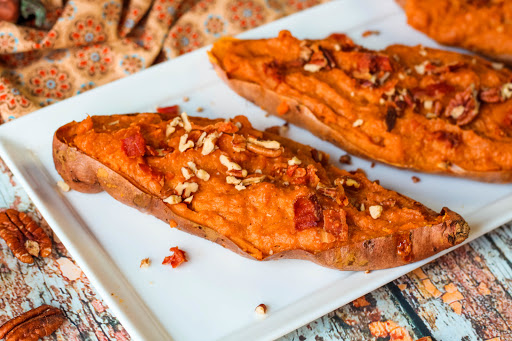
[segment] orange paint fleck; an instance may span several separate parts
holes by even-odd
[[[450,283],[444,287],[446,291],[450,293],[458,291],[458,289],[452,281],[451,283]]]
[[[279,115],[283,115],[287,113],[289,110],[289,106],[286,101],[281,101],[277,108],[277,112]]]
[[[440,297],[442,294],[433,284],[430,279],[424,279],[422,282],[427,292],[434,297]]]
[[[385,322],[379,321],[370,323],[369,326],[370,331],[373,336],[381,338],[390,337],[389,341],[413,341],[409,333],[405,328],[399,326],[394,322],[389,320]]]
[[[428,277],[423,271],[421,268],[418,268],[412,271],[412,273],[416,275],[420,280],[427,279]]]
[[[464,299],[463,295],[458,291],[454,292],[448,292],[443,295],[442,298],[445,303],[449,304],[456,301]]]
[[[352,302],[353,306],[357,308],[364,307],[370,305],[370,303],[366,300],[365,296],[362,296]]]
[[[478,290],[481,295],[487,295],[491,294],[490,290],[484,282],[481,282],[478,287]]]
[[[450,305],[450,306],[456,314],[461,315],[462,311],[462,304],[458,301],[448,304]]]
[[[82,274],[82,270],[77,266],[69,259],[64,257],[62,257],[57,260],[57,263],[61,272],[63,276],[72,281],[76,280],[80,278]]]
[[[97,313],[101,313],[105,311],[106,309],[104,305],[103,305],[101,301],[96,299],[91,302],[92,306],[93,306]]]
[[[405,284],[401,284],[397,285],[400,290],[402,291],[406,289],[407,287],[407,285]]]

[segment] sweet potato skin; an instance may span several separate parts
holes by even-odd
[[[469,226],[459,215],[447,209],[442,210],[446,217],[442,223],[432,226],[425,226],[409,231],[405,237],[410,240],[411,252],[405,257],[398,252],[397,235],[393,235],[364,241],[339,248],[335,248],[316,253],[307,252],[303,250],[293,250],[276,253],[262,260],[274,260],[283,258],[308,260],[325,267],[341,270],[373,270],[394,267],[406,264],[429,257],[440,251],[460,243],[467,238],[469,231]],[[67,144],[63,137],[63,133],[70,125],[66,125],[57,130],[53,139],[53,157],[56,169],[65,181],[72,189],[86,193],[96,193],[104,190],[115,199],[142,212],[152,215],[167,223],[173,220],[177,222],[178,229],[216,243],[242,256],[253,259],[251,255],[243,251],[232,241],[210,228],[192,222],[173,213],[167,204],[157,197],[144,191],[136,186],[127,179],[96,160],[84,154],[76,148]]]
[[[368,157],[363,149],[344,138],[343,134],[323,122],[306,106],[294,99],[281,95],[274,91],[265,88],[255,83],[230,78],[220,64],[216,57],[212,52],[208,52],[210,61],[219,77],[236,93],[258,106],[268,113],[281,118],[286,121],[308,130],[316,136],[341,148],[351,154],[372,161],[376,161],[399,168],[407,168],[416,170],[413,166],[409,167],[402,164],[394,164],[387,160],[379,159],[378,156]],[[473,171],[452,167],[445,169],[441,169],[434,171],[420,169],[421,172],[431,173],[441,175],[448,175],[471,179],[485,182],[496,183],[508,183],[512,182],[512,170],[488,171],[483,172]],[[284,102],[289,109],[285,113],[278,109]]]

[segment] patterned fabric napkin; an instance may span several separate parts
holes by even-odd
[[[211,43],[221,36],[235,34],[329,0],[123,0],[100,1],[96,0],[40,0],[47,12],[41,27],[35,27],[36,19],[25,20],[21,26],[4,21],[0,22],[0,112],[1,124],[40,108],[144,69],[154,64],[177,56]]]

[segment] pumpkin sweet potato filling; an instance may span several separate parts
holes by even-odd
[[[283,30],[276,38],[257,40],[242,40],[224,38],[215,43],[210,53],[211,60],[220,75],[237,92],[268,111],[302,127],[352,153],[397,166],[429,172],[445,173],[488,181],[512,181],[512,72],[506,68],[496,69],[493,64],[478,57],[417,46],[392,45],[381,51],[372,51],[357,45],[344,34],[333,34],[322,40],[300,40]]]
[[[255,130],[243,115],[230,120],[213,120],[185,115],[144,113],[135,115],[91,116],[79,123],[73,122],[59,129],[56,134],[57,138],[128,179],[132,185],[164,201],[173,213],[194,223],[211,228],[235,243],[243,251],[260,260],[280,252],[291,250],[304,250],[312,254],[385,236],[395,236],[396,250],[406,261],[411,261],[412,249],[409,231],[416,229],[457,221],[465,223],[458,215],[446,209],[439,214],[410,199],[367,179],[362,171],[350,172],[329,165],[327,155],[312,148],[273,134]],[[73,162],[56,153],[56,162]],[[68,182],[72,186],[80,180],[74,178]],[[453,239],[451,244],[462,241]]]

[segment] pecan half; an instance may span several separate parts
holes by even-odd
[[[282,154],[283,150],[282,148],[276,149],[272,149],[263,147],[263,146],[252,143],[247,143],[246,148],[248,150],[256,154],[264,156],[270,158],[274,158],[279,156]]]
[[[32,255],[46,257],[50,255],[52,250],[52,246],[51,241],[42,228],[35,223],[27,214],[12,209],[8,209],[0,213],[0,237],[5,240],[8,246],[16,257],[21,261],[25,263],[34,263]],[[38,244],[36,248],[35,243]]]
[[[0,339],[5,338],[5,341],[35,341],[46,336],[50,335],[61,326],[65,319],[64,315],[60,309],[47,305],[43,305],[43,306],[33,309],[19,316],[8,321],[0,327]]]
[[[480,104],[477,98],[477,93],[472,85],[462,92],[457,93],[453,99],[449,103],[444,113],[446,117],[451,117],[456,120],[456,124],[461,126],[470,123],[478,115],[479,111],[479,106]]]
[[[501,89],[499,88],[486,88],[488,89],[481,90],[479,96],[479,97],[482,102],[489,103],[498,103],[503,101],[503,99],[501,95]]]

